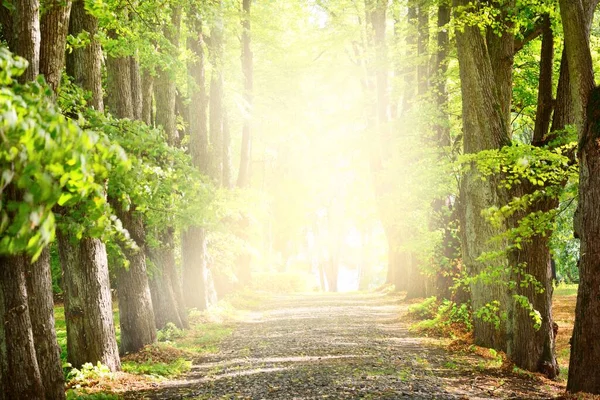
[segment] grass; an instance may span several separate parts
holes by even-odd
[[[191,329],[182,330],[170,325],[158,332],[159,343],[147,346],[139,352],[122,357],[122,372],[112,373],[102,366],[87,366],[78,370],[65,367],[69,390],[67,391],[68,399],[111,400],[120,398],[119,393],[126,390],[136,390],[147,389],[157,380],[176,377],[189,371],[194,360],[201,355],[218,352],[220,343],[233,332],[233,321],[240,319],[251,310],[260,309],[268,295],[245,291],[233,295],[210,310],[201,312],[194,310],[190,312],[189,318]],[[55,306],[55,320],[57,336],[61,349],[61,358],[65,366],[67,358],[67,338],[64,305]],[[113,315],[116,330],[117,342],[120,342],[119,314],[116,308]]]
[[[575,316],[575,310],[577,291],[577,284],[561,284],[555,288],[553,296],[553,318],[559,327],[558,334],[556,340],[556,353],[559,365],[561,369],[559,379],[566,380],[568,375],[568,369],[570,354],[570,346],[569,342],[572,334]]]

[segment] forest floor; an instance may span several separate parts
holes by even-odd
[[[239,315],[231,333],[219,344],[220,351],[196,358],[189,372],[175,379],[161,381],[148,389],[119,393],[126,399],[400,399],[545,399],[559,397],[564,392],[564,383],[547,380],[536,374],[527,373],[508,366],[497,355],[484,357],[466,347],[461,351],[448,351],[450,340],[416,335],[408,329],[411,323],[406,317],[408,305],[400,296],[376,292],[372,293],[277,295],[255,305],[251,311]]]

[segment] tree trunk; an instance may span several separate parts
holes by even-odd
[[[508,301],[507,337],[507,354],[516,365],[526,370],[543,372],[551,379],[558,375],[559,369],[554,353],[555,341],[551,308],[552,290],[551,256],[549,245],[549,232],[524,239],[522,248],[510,252],[510,262],[513,268],[510,280],[516,284],[511,294],[525,297],[532,308],[540,312],[541,324],[537,330],[528,308],[524,308],[514,297]],[[532,145],[543,146],[547,143],[552,111],[553,97],[552,80],[553,72],[554,39],[548,15],[544,22],[541,51],[538,96],[538,104]],[[527,215],[533,212],[548,212],[558,206],[558,201],[553,199],[542,199],[529,207],[526,211],[517,213],[513,218],[515,226]],[[518,185],[511,194],[518,197],[535,192],[536,188],[528,182]],[[545,291],[541,293],[523,278],[525,273],[534,277]]]
[[[76,36],[84,31],[89,33],[90,39],[90,43],[86,46],[82,48],[75,48],[67,58],[67,73],[74,78],[74,82],[92,94],[91,99],[89,101],[89,105],[99,112],[104,112],[104,105],[102,93],[102,52],[101,47],[96,37],[98,30],[98,20],[86,12],[84,0],[75,0],[72,5],[71,14],[69,25],[69,34]]]
[[[13,28],[13,52],[27,60],[29,64],[23,75],[20,75],[19,82],[27,82],[36,79],[39,73],[40,51],[41,32],[40,31],[39,12],[40,4],[39,0],[20,0],[13,3],[14,8],[12,30]]]
[[[492,262],[483,262],[478,259],[484,253],[502,251],[504,246],[500,243],[493,243],[492,239],[505,230],[502,226],[494,227],[482,215],[483,210],[504,204],[504,195],[493,178],[483,182],[475,168],[463,175],[460,187],[461,241],[464,264],[470,276],[474,277],[493,272],[491,282],[476,279],[470,284],[473,310],[478,310],[487,305],[499,301],[499,309],[493,313],[499,323],[498,328],[480,318],[474,318],[474,335],[476,344],[503,350],[507,346],[503,333],[505,329],[501,320],[506,302],[506,289],[503,283],[508,278],[501,272],[506,270],[507,262],[506,256],[500,256]],[[498,94],[505,91],[496,87],[509,85],[513,82],[496,81],[492,61],[495,57],[490,56],[485,39],[477,26],[466,25],[463,31],[457,31],[456,36],[461,83],[463,114],[463,136],[464,152],[468,154],[490,149],[498,149],[510,143],[508,127],[506,123],[507,116],[503,114],[506,101]],[[454,7],[459,8],[468,5],[468,0],[454,0]],[[504,39],[514,41],[506,32]],[[504,49],[500,44],[496,48]]]
[[[131,206],[129,210],[123,210],[121,205],[116,200],[108,198],[111,203],[123,225],[137,245],[140,250],[123,249],[129,263],[128,270],[121,266],[116,269],[116,284],[120,316],[121,338],[121,353],[136,352],[146,345],[153,343],[156,339],[156,326],[154,320],[154,310],[148,281],[145,254],[145,229],[142,215],[135,211],[135,205]],[[109,83],[110,108],[117,118],[123,118],[136,119],[136,112],[141,117],[142,102],[140,85],[139,68],[135,60],[130,57],[121,57],[117,58],[109,57],[107,64]]]
[[[46,400],[57,400],[65,398],[65,384],[60,355],[60,348],[58,344],[55,328],[54,309],[50,263],[50,250],[45,248],[36,262],[30,263],[26,258],[24,264],[27,289],[29,310],[32,326],[33,337],[35,345],[36,355],[45,392]]]
[[[134,211],[118,212],[119,218],[129,233],[132,240],[137,243],[139,250],[123,249],[130,264],[128,268],[120,267],[116,269],[117,292],[120,317],[121,339],[121,353],[123,354],[135,352],[156,341],[156,327],[146,268],[146,262],[144,249],[145,245],[145,230],[142,217]]]
[[[231,134],[229,126],[229,119],[227,109],[223,109],[223,156],[222,154],[223,161],[223,178],[222,176],[223,187],[229,189],[233,189],[232,174],[233,176],[232,167],[232,161]]]
[[[113,317],[107,258],[105,246],[100,240],[91,238],[84,238],[77,242],[71,241],[69,237],[61,232],[57,231],[60,257],[63,268],[65,299],[65,314],[67,325],[67,346],[68,360],[75,368],[79,368],[85,363],[90,362],[94,364],[100,362],[108,367],[112,371],[120,370],[120,362],[116,339]]]
[[[245,111],[243,121],[240,165],[237,184],[238,187],[249,187],[251,176],[252,142],[251,123],[253,104],[253,56],[251,48],[251,26],[250,17],[252,0],[242,0],[242,9],[242,70],[244,77],[244,89]]]
[[[62,73],[65,63],[65,56],[66,38],[69,26],[69,20],[71,9],[71,0],[52,0],[44,3],[44,12],[41,18],[40,26],[41,32],[40,64],[39,69],[41,74],[45,76],[46,81],[55,93],[60,84]]]
[[[37,360],[30,316],[24,272],[24,265],[27,261],[24,255],[16,255],[14,256],[0,256],[0,314],[3,322],[0,326],[0,352],[2,392],[4,400],[21,399],[38,399],[42,400],[46,398],[43,384]]]
[[[154,87],[153,86],[154,78],[148,71],[144,71],[142,75],[142,113],[141,120],[149,126],[153,126],[152,104]]]
[[[592,59],[590,49],[588,23],[598,2],[594,0],[583,1],[579,0],[571,1],[559,0],[565,38],[565,48],[567,56],[575,125],[579,134],[579,148],[578,154],[580,170],[579,205],[579,217],[576,228],[581,240],[579,270],[580,268],[580,282],[578,290],[575,321],[572,339],[567,390],[571,392],[581,391],[600,394],[600,344],[596,338],[600,329],[600,250],[600,218],[598,214],[600,207],[600,150],[598,146],[600,114],[600,91],[595,86]]]

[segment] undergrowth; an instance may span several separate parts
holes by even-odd
[[[472,312],[468,304],[457,304],[449,300],[444,300],[440,302],[436,297],[429,297],[420,303],[414,304],[409,307],[409,316],[418,321],[411,326],[411,330],[422,333],[445,337],[449,337],[455,339],[464,336],[473,329],[472,322]]]

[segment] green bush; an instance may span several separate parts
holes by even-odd
[[[128,373],[140,375],[148,375],[162,377],[171,377],[180,375],[190,370],[192,365],[191,361],[181,358],[169,363],[148,361],[141,363],[127,361],[122,364],[122,370]]]
[[[171,322],[168,322],[165,327],[157,332],[157,340],[160,342],[172,341],[177,338],[180,338],[184,336],[184,332]]]
[[[419,319],[432,319],[436,315],[437,311],[439,305],[435,296],[431,296],[433,297],[426,298],[423,302],[411,305],[408,310],[409,315],[414,318]]]

